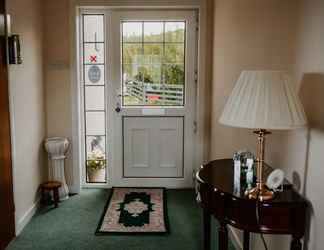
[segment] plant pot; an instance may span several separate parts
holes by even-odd
[[[88,181],[91,182],[105,182],[105,169],[101,169],[91,170],[89,168],[88,173]]]

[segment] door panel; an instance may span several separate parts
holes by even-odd
[[[123,128],[124,166],[124,177],[129,177],[146,178],[150,177],[155,178],[183,178],[183,117],[124,117],[123,122]]]
[[[119,186],[161,186],[177,188],[192,187],[193,183],[194,141],[195,143],[194,127],[196,96],[195,74],[196,70],[196,11],[153,11],[126,11],[112,10],[109,15],[107,34],[115,34],[108,37],[107,55],[109,72],[108,78],[108,108],[110,127],[113,143],[113,154],[112,185]]]
[[[15,234],[14,217],[13,188],[12,183],[11,153],[10,123],[9,112],[8,78],[8,70],[6,56],[6,37],[3,32],[0,36],[0,122],[1,120],[0,132],[0,201],[0,249],[4,249],[9,242],[13,239]],[[1,31],[5,26],[4,22],[5,8],[4,1],[0,0],[0,14],[1,16],[0,21]]]

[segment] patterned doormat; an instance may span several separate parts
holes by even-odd
[[[96,231],[96,235],[116,233],[114,234],[141,234],[145,233],[150,234],[163,234],[168,233],[168,219],[167,214],[166,193],[164,188],[113,188]]]

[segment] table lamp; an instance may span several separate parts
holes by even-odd
[[[257,153],[256,159],[257,169],[257,176],[256,187],[248,191],[247,196],[252,199],[259,199],[260,201],[269,200],[273,198],[274,193],[266,187],[263,177],[263,172],[265,145],[265,136],[271,133],[267,130],[285,130],[299,128],[305,126],[307,122],[303,107],[291,83],[289,75],[285,72],[281,71],[243,71],[240,76],[228,100],[220,117],[219,122],[224,125],[243,128],[254,129],[254,133],[258,136]]]

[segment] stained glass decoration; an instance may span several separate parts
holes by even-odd
[[[88,77],[91,83],[95,83],[94,84],[99,82],[101,78],[101,72],[100,68],[96,65],[92,65],[94,66],[91,66],[88,72]]]
[[[105,136],[87,136],[87,142],[86,140],[87,146],[87,158],[95,152],[99,153],[98,154],[103,156],[103,158],[106,158],[105,153],[106,149],[105,148]]]
[[[106,149],[106,104],[105,93],[106,89],[105,84],[105,52],[104,15],[100,14],[83,14],[83,73],[82,77],[83,81],[83,97],[82,99],[84,103],[84,126],[85,150],[86,148],[84,166],[86,169],[86,175],[84,178],[87,183],[107,183],[107,168],[108,160]]]
[[[84,62],[87,64],[104,64],[104,44],[102,43],[85,43],[84,46]]]
[[[105,65],[84,65],[84,71],[85,69],[84,75],[85,79],[84,80],[85,85],[91,85],[89,86],[98,85],[104,85],[105,83]]]

